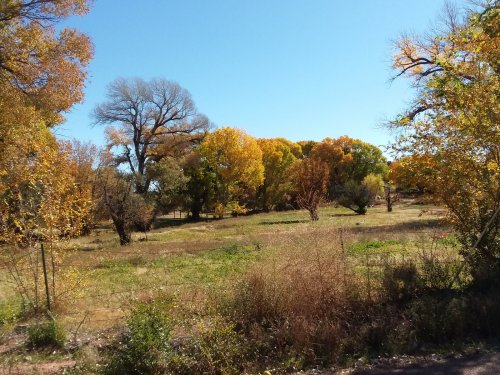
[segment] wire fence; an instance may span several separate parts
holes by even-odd
[[[253,258],[205,259],[196,258],[181,260],[170,252],[162,250],[154,250],[138,252],[125,249],[97,249],[93,251],[82,250],[77,251],[63,261],[45,264],[49,273],[75,269],[84,274],[93,271],[105,271],[120,273],[125,266],[133,274],[139,269],[143,270],[145,276],[135,274],[136,280],[132,283],[121,285],[118,280],[115,290],[108,290],[110,285],[100,285],[98,279],[92,281],[88,284],[77,285],[78,290],[70,290],[64,295],[58,295],[55,313],[67,321],[73,321],[73,329],[77,331],[83,326],[106,325],[112,322],[122,323],[138,298],[157,293],[172,294],[181,289],[188,292],[197,291],[203,294],[203,289],[209,288],[226,283],[236,283],[241,280],[246,266],[251,264]],[[2,258],[0,265],[0,283],[11,283],[14,288],[19,287],[20,275],[31,273],[41,274],[43,267],[39,247],[23,253]],[[346,249],[344,254],[350,267],[369,270],[369,277],[381,277],[384,265],[390,262],[405,261],[405,253],[391,253],[390,251],[370,249],[362,254],[350,254]],[[444,236],[448,236],[451,233],[440,231],[438,236],[435,231],[414,231],[428,237],[436,243]],[[460,261],[458,257],[450,259],[435,259],[441,264],[454,264]],[[260,245],[254,248],[244,250],[237,248],[233,253],[250,252],[259,252]],[[412,262],[417,265],[424,264],[427,260],[413,257]],[[226,271],[211,277],[206,274],[222,269]],[[53,296],[47,284],[44,292],[53,300]],[[154,272],[163,273],[162,277],[151,277]],[[169,258],[162,262],[156,262],[163,257]],[[136,259],[138,264],[134,263],[134,257],[140,257],[144,259]],[[86,255],[92,255],[93,259],[86,259]],[[43,278],[39,277],[36,282],[40,283]],[[112,264],[116,261],[125,263]]]

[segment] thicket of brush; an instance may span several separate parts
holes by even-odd
[[[126,331],[107,369],[108,373],[155,374],[169,373],[184,374],[194,373],[225,374],[251,373],[273,368],[283,372],[307,367],[343,363],[364,356],[414,352],[437,345],[448,347],[469,340],[484,339],[500,334],[500,296],[496,289],[478,290],[470,286],[466,269],[462,269],[460,259],[443,244],[438,252],[434,247],[411,258],[379,256],[357,258],[346,256],[345,240],[340,232],[333,231],[326,236],[312,231],[307,238],[294,238],[268,261],[249,271],[235,287],[217,294],[203,312],[195,315],[181,314],[168,303],[156,301],[140,305],[132,314]]]

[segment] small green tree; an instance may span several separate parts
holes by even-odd
[[[142,196],[134,192],[134,182],[131,176],[122,173],[113,168],[108,167],[98,171],[98,189],[96,192],[96,197],[100,198],[100,206],[103,211],[104,215],[109,215],[112,221],[122,246],[130,243],[132,230],[136,227],[145,230],[153,215],[154,207],[148,205]]]
[[[202,210],[210,205],[215,199],[217,188],[217,176],[215,172],[201,156],[196,149],[185,158],[183,166],[184,173],[187,179],[186,187],[183,196],[184,206],[190,211],[192,220],[199,220]]]
[[[368,206],[372,203],[376,195],[372,189],[366,184],[364,182],[360,183],[350,180],[344,186],[342,194],[337,201],[341,205],[353,211],[357,214],[362,215],[366,214]]]

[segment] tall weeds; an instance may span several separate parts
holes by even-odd
[[[463,270],[460,259],[450,245],[438,239],[422,243],[421,249],[411,256],[371,254],[347,256],[351,236],[340,230],[327,230],[314,226],[306,233],[292,235],[271,256],[248,271],[234,287],[216,291],[206,309],[185,315],[187,320],[176,322],[165,342],[152,341],[152,345],[141,346],[139,353],[154,353],[161,361],[152,360],[144,370],[150,372],[159,366],[175,373],[203,373],[218,374],[255,373],[270,368],[278,368],[284,371],[344,362],[356,357],[418,351],[430,345],[447,345],[469,339],[481,339],[500,334],[500,328],[497,322],[500,311],[500,297],[490,291],[481,294],[468,289],[468,279],[465,273],[456,279],[457,269]],[[139,329],[137,338],[152,332],[141,332],[151,324],[137,324],[133,322],[155,321],[155,316],[136,314],[129,325],[129,332]],[[121,359],[130,357],[130,338],[125,337],[119,351]],[[184,334],[177,339],[174,334],[180,328]]]

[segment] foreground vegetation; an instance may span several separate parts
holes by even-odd
[[[4,339],[10,338],[12,327],[27,318],[31,326],[27,347],[21,345],[2,355],[2,362],[26,362],[24,352],[38,342],[53,348],[61,346],[62,331],[66,332],[66,348],[77,346],[77,351],[69,356],[76,359],[81,373],[202,373],[256,373],[271,369],[274,373],[335,363],[347,365],[358,358],[422,351],[437,346],[450,348],[470,340],[484,340],[495,336],[499,302],[494,293],[469,289],[466,269],[455,277],[462,263],[458,253],[458,241],[443,219],[445,211],[435,206],[397,204],[394,212],[388,213],[383,206],[377,206],[360,221],[358,216],[343,208],[325,207],[320,210],[323,220],[312,224],[306,211],[274,213],[192,223],[173,217],[162,217],[162,226],[147,234],[147,241],[138,241],[126,248],[120,247],[112,232],[104,226],[99,232],[73,241],[74,249],[64,262],[79,272],[79,287],[58,301],[54,314],[57,324],[38,326],[36,317],[22,317],[16,295],[9,292],[8,284],[2,284],[0,292],[7,297],[2,309]],[[57,361],[61,354],[51,355],[44,349],[29,352],[31,358],[39,352],[37,361]],[[104,333],[103,342],[96,341]]]

